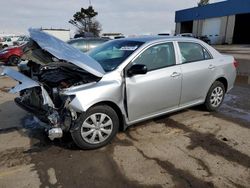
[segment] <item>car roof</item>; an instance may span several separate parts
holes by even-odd
[[[162,41],[187,41],[194,42],[201,41],[195,38],[186,37],[176,36],[144,36],[142,37],[134,37],[118,39],[115,40],[128,41],[135,41],[139,42],[148,43]]]
[[[69,40],[68,42],[71,42],[81,40],[87,40],[85,41],[92,40],[106,41],[109,40],[105,38],[91,37],[83,38],[85,37],[77,37],[79,38],[74,38]]]

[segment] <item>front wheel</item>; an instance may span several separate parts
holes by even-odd
[[[76,122],[76,127],[72,132],[71,134],[74,141],[77,145],[78,146],[83,149],[95,149],[103,146],[109,143],[115,136],[118,131],[119,125],[119,119],[116,113],[111,107],[105,105],[101,105],[99,106],[95,106],[91,108],[85,113],[81,114]]]
[[[224,99],[225,93],[225,89],[224,85],[220,82],[219,81],[215,81],[212,85],[208,92],[206,99],[205,104],[204,104],[207,110],[210,111],[215,111],[219,108],[222,103]]]
[[[9,57],[8,62],[9,65],[18,65],[20,61],[20,57],[15,55],[13,55]]]

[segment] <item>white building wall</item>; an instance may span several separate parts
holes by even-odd
[[[221,38],[224,36],[221,36],[221,27],[223,24],[222,19],[224,18],[219,17],[221,18],[216,18],[206,19],[203,21],[202,34],[202,36],[206,36],[211,40],[211,44],[220,44],[221,42]]]
[[[176,23],[175,35],[176,34],[180,34],[181,30],[181,23]]]
[[[70,30],[63,30],[57,29],[59,30],[53,29],[41,29],[45,32],[51,34],[51,35],[56,37],[63,41],[68,41],[70,38]]]
[[[226,36],[225,43],[230,44],[234,43],[233,42],[233,38],[235,25],[235,15],[230,15],[232,16],[228,16],[228,20],[227,24],[228,22],[226,29]]]
[[[234,31],[235,23],[235,15],[230,15],[232,16],[229,16],[214,18],[202,20],[194,20],[193,23],[193,35],[197,37],[199,37],[205,35],[210,39],[212,44],[224,44],[224,43],[228,44],[232,44],[233,40]],[[176,23],[176,34],[180,34],[181,27],[181,23]]]

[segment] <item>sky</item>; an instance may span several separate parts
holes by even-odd
[[[154,34],[174,31],[175,27],[174,19],[176,10],[184,9],[193,7],[197,5],[198,0],[91,0],[92,5],[98,13],[97,20],[101,23],[103,32],[120,32],[126,35],[141,34]],[[79,11],[81,7],[85,8],[89,6],[89,0],[1,0],[0,11],[0,33],[28,34],[27,33],[28,28],[52,28],[71,29],[72,34],[74,31],[74,27],[68,23],[68,22],[76,11]],[[223,0],[210,0],[210,3],[222,1]]]

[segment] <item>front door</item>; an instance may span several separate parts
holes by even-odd
[[[146,118],[165,111],[170,109],[178,107],[180,99],[181,87],[181,69],[179,65],[176,65],[175,54],[173,43],[169,42],[169,43],[158,44],[148,48],[137,57],[131,64],[143,64],[147,66],[148,72],[144,75],[135,75],[131,77],[126,76],[126,85],[127,105],[128,115],[129,121],[134,121]]]

